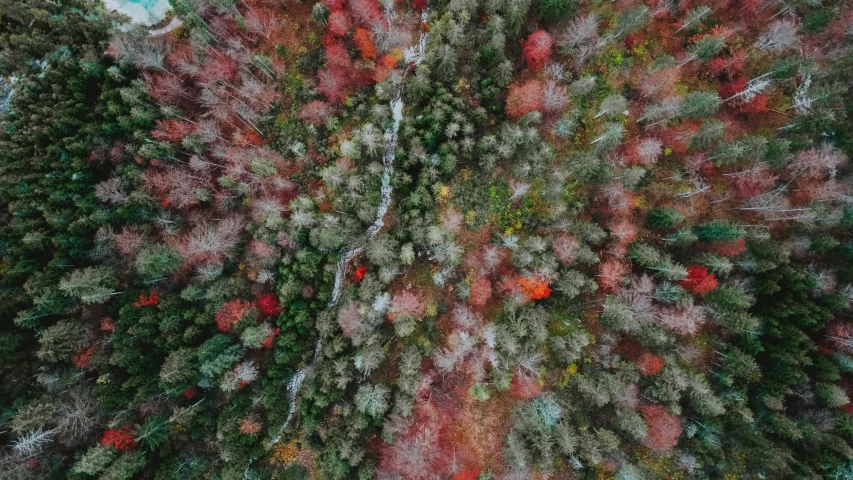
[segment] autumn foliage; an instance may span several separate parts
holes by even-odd
[[[147,296],[144,294],[140,294],[137,300],[133,305],[137,307],[154,306],[159,303],[159,292],[155,290],[150,292]]]
[[[368,270],[366,266],[360,266],[354,271],[353,276],[354,280],[358,282],[362,280],[366,274]]]
[[[640,373],[645,376],[649,376],[657,374],[664,366],[664,361],[662,357],[646,352],[639,357],[636,362],[637,367]]]
[[[518,285],[522,293],[529,299],[537,300],[549,297],[552,291],[549,287],[549,283],[543,278],[539,276],[535,276],[533,277],[520,277],[518,280]]]
[[[510,392],[515,398],[530,399],[535,398],[541,394],[543,389],[536,377],[516,370],[512,378],[510,385]]]
[[[485,277],[478,277],[471,285],[471,289],[469,301],[472,305],[481,306],[485,305],[491,296],[492,294],[492,286],[490,281]]]
[[[629,272],[625,264],[615,259],[610,259],[599,266],[598,282],[601,288],[606,291],[614,291],[619,289],[623,281],[623,277]]]
[[[105,446],[110,446],[120,451],[127,451],[136,447],[137,445],[130,426],[120,429],[111,429],[104,432],[100,443]]]
[[[717,242],[709,246],[708,250],[721,256],[730,258],[738,255],[746,249],[746,243],[745,239],[741,238],[736,240],[727,242]]]
[[[643,441],[644,444],[653,450],[660,451],[669,449],[677,445],[678,439],[682,432],[682,428],[678,418],[670,414],[665,407],[658,405],[643,405],[638,408],[643,416],[648,426],[648,435]]]
[[[275,316],[279,314],[281,310],[281,305],[277,295],[273,293],[268,293],[259,296],[256,300],[256,304],[259,312],[266,316]]]
[[[238,322],[252,309],[252,305],[250,303],[240,299],[236,299],[226,302],[223,306],[214,316],[215,321],[219,330],[225,333],[230,332],[233,326]]]
[[[540,70],[544,68],[545,64],[549,58],[553,41],[551,36],[543,30],[537,30],[529,35],[523,44],[523,56],[528,67],[534,70]]]
[[[543,84],[537,80],[531,80],[521,85],[514,85],[510,86],[505,108],[507,115],[513,118],[519,118],[531,112],[542,110]]]
[[[681,286],[695,295],[702,296],[715,289],[718,285],[718,281],[714,275],[708,272],[707,268],[693,265],[687,268],[688,276],[681,282]]]
[[[370,31],[364,28],[357,28],[353,37],[353,41],[364,59],[375,59],[377,55],[377,52],[373,42],[372,35]]]

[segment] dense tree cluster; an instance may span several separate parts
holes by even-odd
[[[171,0],[178,28],[152,31],[90,0],[0,0],[0,417],[0,478],[202,479],[307,478],[349,479],[648,478],[847,478],[853,475],[853,192],[849,159],[853,152],[853,8],[845,3],[726,0],[700,2],[529,0],[398,2],[370,0]]]

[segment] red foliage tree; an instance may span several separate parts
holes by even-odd
[[[105,317],[101,319],[100,326],[100,330],[104,332],[111,332],[115,331],[115,325],[113,319],[109,317]]]
[[[425,305],[419,296],[410,290],[403,290],[398,294],[394,295],[387,313],[388,320],[393,320],[398,316],[405,316],[417,318],[423,317],[425,313]]]
[[[193,398],[198,392],[198,387],[191,387],[187,389],[183,392],[183,396],[188,400]]]
[[[351,23],[348,15],[343,10],[332,10],[326,23],[326,31],[337,37],[341,37],[345,36],[351,27]]]
[[[715,289],[718,285],[718,281],[714,275],[708,271],[705,267],[693,265],[687,268],[688,276],[680,282],[681,286],[695,295],[702,296]]]
[[[664,361],[662,357],[646,352],[637,359],[636,364],[638,369],[642,375],[649,376],[657,374],[664,366]]]
[[[574,262],[577,250],[581,244],[574,236],[568,235],[560,235],[554,238],[552,245],[553,252],[562,264],[568,266]]]
[[[318,82],[317,91],[325,96],[329,102],[335,103],[344,101],[348,94],[348,88],[347,73],[343,70],[339,68],[324,68],[318,72]]]
[[[122,451],[127,451],[136,447],[137,445],[130,426],[120,429],[111,429],[104,432],[100,443],[105,446],[111,446],[117,450]]]
[[[853,352],[853,323],[839,319],[836,319],[828,324],[826,328],[825,335],[829,340],[830,345],[835,349],[839,351],[848,353]]]
[[[722,83],[718,90],[721,98],[726,99],[731,97],[741,92],[746,88],[747,82],[746,78],[741,77],[733,80],[729,82]]]
[[[156,306],[159,302],[159,291],[151,291],[147,297],[144,293],[139,295],[138,299],[134,304],[135,307]]]
[[[368,27],[378,24],[382,21],[382,15],[379,4],[376,0],[350,0],[349,3],[353,18],[359,23]]]
[[[626,246],[636,239],[637,235],[637,229],[630,220],[624,218],[610,227],[610,235],[622,246]]]
[[[331,114],[332,110],[331,106],[327,103],[322,101],[312,101],[302,107],[298,114],[298,118],[306,122],[316,125],[322,125]]]
[[[477,480],[479,476],[480,471],[476,469],[466,469],[461,472],[453,477],[453,480]]]
[[[231,331],[232,327],[238,322],[252,309],[252,305],[250,303],[240,299],[236,299],[225,303],[221,309],[215,314],[214,318],[218,328],[222,332],[226,333]]]
[[[234,84],[241,69],[240,65],[232,58],[215,51],[212,47],[208,49],[208,60],[204,64],[199,79],[199,83],[204,84],[213,84],[219,82],[226,82],[230,84]]]
[[[527,399],[531,399],[536,397],[542,393],[542,387],[536,377],[516,370],[513,375],[511,382],[510,391],[511,395],[517,398]]]
[[[88,368],[92,355],[97,352],[99,346],[95,345],[81,350],[71,358],[71,362],[75,367],[83,369],[84,368]]]
[[[549,58],[553,40],[551,36],[543,30],[537,30],[529,35],[523,44],[523,56],[528,67],[534,70],[540,70],[544,68],[545,64]]]
[[[349,52],[341,42],[337,41],[332,41],[325,44],[326,64],[327,68],[336,68],[345,71],[349,71],[353,69],[353,64]]]
[[[648,435],[642,442],[650,448],[657,451],[667,450],[678,444],[678,438],[682,432],[682,428],[678,418],[668,413],[665,407],[658,405],[643,405],[638,408],[643,416],[648,426]]]
[[[412,0],[412,7],[416,10],[418,11],[422,11],[426,8],[427,4],[427,0]]]
[[[282,308],[278,296],[273,293],[267,293],[259,296],[256,300],[256,304],[259,312],[266,316],[275,316],[279,314]]]
[[[721,256],[731,258],[736,256],[743,252],[746,248],[746,243],[745,239],[741,238],[736,240],[727,242],[719,242],[712,244],[708,247],[708,250]]]
[[[354,271],[353,276],[354,280],[358,282],[362,280],[366,274],[368,270],[369,269],[365,266],[360,266]]]
[[[763,94],[758,94],[748,102],[739,107],[739,111],[746,113],[759,113],[764,112],[768,110],[768,97]]]
[[[628,273],[628,270],[625,264],[615,259],[611,259],[599,265],[599,271],[598,276],[599,286],[605,291],[614,291],[619,289],[622,283],[624,275]]]
[[[268,336],[261,342],[260,347],[267,349],[272,348],[273,342],[275,337],[280,334],[281,330],[280,327],[272,330]]]
[[[345,336],[351,337],[357,334],[361,329],[364,324],[364,319],[359,311],[360,307],[360,302],[352,302],[339,310],[337,318],[337,322]]]
[[[746,53],[739,49],[728,56],[722,56],[716,57],[709,61],[708,64],[709,69],[716,75],[725,77],[729,79],[734,78],[743,73],[746,57]]]
[[[157,120],[157,128],[152,133],[153,138],[160,141],[171,142],[178,142],[191,133],[195,132],[195,126],[189,122],[173,119],[167,119],[165,120]]]
[[[376,59],[377,53],[373,40],[371,32],[365,28],[357,28],[353,37],[353,41],[364,59]]]
[[[512,118],[519,118],[531,112],[542,110],[543,87],[541,82],[537,80],[531,80],[521,85],[516,85],[510,86],[505,108],[506,114]]]
[[[490,281],[485,277],[479,277],[472,283],[469,301],[472,305],[480,306],[484,306],[492,295],[492,286]]]
[[[518,285],[522,293],[529,299],[539,300],[549,297],[552,291],[549,287],[549,282],[545,279],[539,276],[535,276],[533,277],[520,277],[518,280]]]

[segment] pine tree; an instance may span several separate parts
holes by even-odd
[[[646,222],[649,227],[656,229],[667,229],[672,228],[683,222],[685,218],[683,214],[680,211],[673,208],[665,207],[657,207],[648,211],[646,215]]]
[[[388,388],[382,385],[362,385],[356,394],[354,399],[356,407],[358,411],[376,419],[380,418],[388,409],[388,404],[390,392]]]
[[[700,119],[715,114],[722,102],[717,92],[697,91],[693,91],[684,96],[681,106],[680,116],[691,119]]]

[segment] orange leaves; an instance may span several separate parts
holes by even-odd
[[[537,300],[549,297],[552,291],[549,287],[549,283],[546,280],[539,276],[535,276],[530,278],[526,277],[520,277],[518,280],[518,285],[522,293],[529,299],[533,299]]]
[[[540,110],[542,106],[543,86],[541,82],[537,80],[531,80],[521,85],[514,85],[510,86],[505,109],[507,115],[513,118],[519,118],[531,112]]]
[[[477,479],[481,471],[474,469],[466,469],[460,473],[455,476],[453,480],[477,480]]]
[[[230,332],[233,326],[238,322],[252,309],[252,305],[248,302],[238,299],[236,299],[225,303],[221,309],[215,315],[215,321],[219,330],[224,333]]]
[[[354,279],[354,280],[358,282],[362,280],[366,274],[368,270],[366,266],[360,266],[355,270],[353,275]]]
[[[256,435],[262,428],[262,424],[258,420],[255,415],[250,415],[249,417],[243,418],[240,422],[239,430],[241,434],[252,436]]]
[[[353,40],[357,47],[363,58],[368,59],[375,59],[377,55],[377,52],[373,42],[372,35],[370,31],[364,28],[358,28],[355,32]]]
[[[664,361],[662,357],[647,352],[644,353],[637,359],[636,364],[639,371],[643,376],[649,376],[657,374],[664,366]]]
[[[83,369],[88,368],[92,355],[98,351],[98,346],[97,345],[84,349],[80,351],[75,355],[71,359],[72,363],[75,367]]]
[[[159,292],[155,290],[156,291],[151,291],[147,297],[145,294],[140,294],[137,300],[134,304],[135,307],[156,306],[159,302]]]

